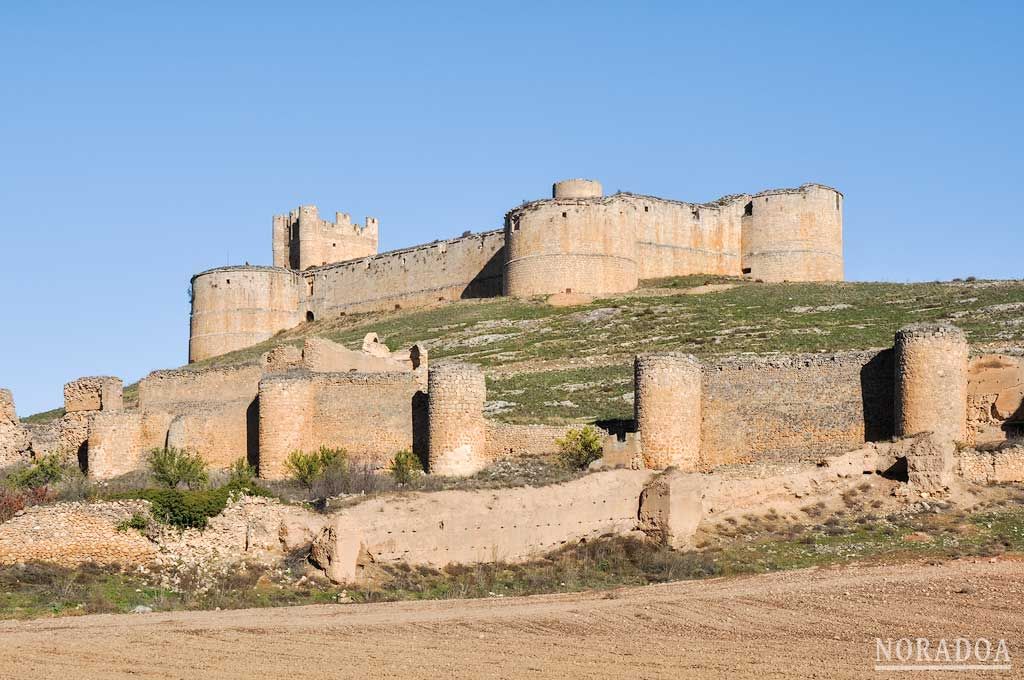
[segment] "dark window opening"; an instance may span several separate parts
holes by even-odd
[[[840,208],[840,199],[838,193],[835,198],[836,204],[836,209],[839,210]]]
[[[565,291],[565,293],[570,294],[572,293],[572,289],[570,288],[566,288]]]
[[[308,296],[312,296],[314,292],[314,280],[309,278],[308,283]]]
[[[396,311],[401,309],[401,305],[400,304],[396,304],[395,303],[394,308]]]
[[[649,212],[649,208],[648,206],[644,206],[644,212]]]
[[[742,268],[742,274],[747,275],[745,274],[750,274],[752,270],[750,267],[745,267],[747,268]]]
[[[228,279],[226,281],[227,284],[230,284],[232,280]]]
[[[563,218],[567,218],[567,212],[562,212],[562,216]]]
[[[315,317],[313,312],[311,311],[307,311],[306,314],[306,321],[309,322],[313,322],[315,321]]]
[[[332,248],[335,247],[336,247],[336,243],[332,243]]]
[[[746,204],[744,208],[744,216],[748,216],[752,215],[753,211],[753,205],[752,201]]]

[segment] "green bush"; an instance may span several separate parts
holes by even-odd
[[[190,489],[202,486],[208,481],[207,464],[197,453],[171,447],[150,450],[149,456],[149,464],[154,479],[160,484],[170,489],[174,489],[183,483]]]
[[[135,529],[141,531],[145,531],[149,526],[149,520],[145,515],[136,512],[129,518],[119,523],[116,527],[117,531],[124,532],[128,531],[130,529]]]
[[[7,478],[7,483],[15,489],[33,489],[43,487],[59,481],[64,477],[65,471],[59,457],[55,454],[51,454],[39,458],[29,466],[11,473]]]
[[[155,489],[144,489],[117,495],[115,498],[127,498],[147,500],[152,504],[152,515],[158,521],[181,529],[190,528],[206,528],[209,518],[220,514],[225,508],[230,497],[239,495],[272,496],[270,492],[254,484],[247,485],[230,483],[216,489],[194,490],[183,490],[175,488]]]
[[[390,470],[393,477],[397,483],[403,486],[407,485],[423,474],[423,470],[421,462],[417,456],[408,449],[405,449],[398,452],[395,456]]]
[[[347,452],[343,449],[333,449],[323,446],[318,451],[312,452],[293,451],[288,456],[285,462],[285,467],[288,473],[308,490],[311,490],[315,482],[322,477],[327,469],[342,466],[347,470]]]
[[[585,469],[590,463],[602,457],[603,437],[602,431],[590,424],[581,428],[575,428],[568,431],[565,436],[556,440],[559,449],[561,462],[571,469]]]

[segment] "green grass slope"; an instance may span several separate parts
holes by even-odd
[[[459,302],[428,309],[351,315],[301,325],[256,346],[192,365],[197,368],[249,361],[279,343],[300,344],[306,336],[322,336],[357,349],[365,333],[375,330],[393,350],[423,341],[431,359],[455,358],[481,365],[488,375],[489,411],[493,417],[509,422],[584,422],[631,417],[631,360],[636,353],[668,350],[688,352],[706,358],[747,353],[825,352],[890,346],[895,329],[914,321],[949,320],[966,330],[973,345],[996,349],[1021,345],[1024,338],[1024,281],[984,281],[905,284],[887,283],[794,283],[770,284],[703,276],[648,281],[635,292],[574,307],[553,307],[540,300],[497,299]],[[732,288],[707,290],[704,284],[733,284]]]

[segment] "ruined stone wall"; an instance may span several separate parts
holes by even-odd
[[[416,373],[312,373],[296,370],[267,376],[260,382],[259,405],[259,473],[262,478],[275,479],[286,477],[284,462],[292,450],[314,451],[322,445],[345,449],[353,460],[380,466],[387,465],[398,451],[404,449],[422,452],[424,447],[426,399]]]
[[[747,205],[746,214],[742,219],[742,269],[751,277],[769,282],[788,281],[840,281],[844,279],[844,265],[842,245],[842,194],[831,188],[815,184],[808,184],[796,189],[781,189],[762,192],[753,196]]]
[[[263,370],[258,364],[251,363],[237,366],[215,367],[201,370],[177,369],[154,371],[139,382],[139,407],[146,409],[162,408],[174,410],[195,402],[223,402],[244,399],[252,400],[256,397]]]
[[[489,462],[509,458],[527,458],[553,455],[559,452],[556,440],[563,437],[576,426],[526,425],[510,424],[486,421],[486,447],[483,457]]]
[[[963,442],[967,440],[967,425],[968,345],[964,333],[956,327],[946,324],[913,324],[899,330],[895,336],[895,431],[898,436],[909,436],[931,431],[952,440]]]
[[[278,215],[273,217],[273,266],[298,270],[374,255],[378,248],[379,224],[375,218],[367,217],[365,225],[353,224],[349,213],[338,212],[333,222],[321,219],[316,206],[301,206],[286,215]]]
[[[406,562],[441,567],[454,563],[518,561],[545,554],[565,544],[608,534],[628,533],[635,528],[640,492],[652,474],[644,471],[618,470],[591,474],[570,482],[543,487],[477,491],[450,491],[411,494],[399,498],[373,499],[339,512],[314,544],[313,557],[335,582],[351,582],[364,577],[371,564]]]
[[[119,378],[107,376],[81,377],[64,385],[64,412],[71,413],[83,411],[118,410],[123,407],[123,387],[122,382]]]
[[[30,441],[29,430],[22,425],[16,414],[13,396],[10,390],[0,388],[0,468],[27,460]]]
[[[487,426],[483,416],[483,406],[486,399],[486,386],[483,371],[476,365],[452,362],[439,364],[429,368],[428,387],[428,429],[429,473],[445,475],[470,475],[485,466]]]
[[[711,466],[743,460],[747,457],[801,460],[816,460],[820,455],[853,450],[865,442],[889,439],[893,434],[893,359],[890,349],[832,354],[815,354],[729,359],[703,367],[703,411],[701,459],[704,464]]]
[[[1024,358],[1004,355],[982,355],[972,358],[968,367],[968,383],[967,387],[968,409],[967,415],[968,441],[972,443],[982,443],[1003,441],[1007,439],[1024,436]]]
[[[501,294],[504,236],[500,230],[471,235],[328,266],[305,273],[306,295],[303,314],[308,311],[317,319],[348,313],[391,310],[401,307],[429,306],[442,301],[493,297]]]
[[[300,275],[290,270],[270,267],[237,266],[217,268],[194,276],[192,280],[192,307],[189,352],[189,361],[194,362],[253,345],[269,338],[281,330],[293,327],[301,321],[300,302],[304,295],[305,285]]]
[[[968,449],[959,453],[957,462],[959,474],[967,480],[984,484],[1017,482],[1024,481],[1024,446],[1013,446],[989,451],[979,451]]]
[[[47,562],[70,567],[87,562],[108,565],[116,564],[124,566],[149,563],[157,552],[157,546],[135,531],[117,531],[117,525],[131,517],[134,512],[147,513],[149,504],[144,501],[116,501],[97,503],[64,503],[54,506],[36,506],[26,509],[10,520],[0,524],[0,565],[35,562]]]

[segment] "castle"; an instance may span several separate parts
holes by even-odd
[[[710,203],[698,204],[622,192],[605,197],[599,181],[573,178],[553,184],[552,198],[524,203],[505,214],[504,228],[378,254],[379,221],[368,216],[364,225],[354,224],[347,213],[337,213],[334,222],[321,219],[315,206],[304,206],[273,218],[273,266],[225,266],[193,276],[189,361],[194,362],[256,344],[300,323],[348,313],[424,306],[446,301],[505,295],[520,298],[565,293],[598,296],[631,291],[644,279],[695,274],[742,276],[768,281],[843,281],[842,218],[843,194],[821,184],[726,196]]]

